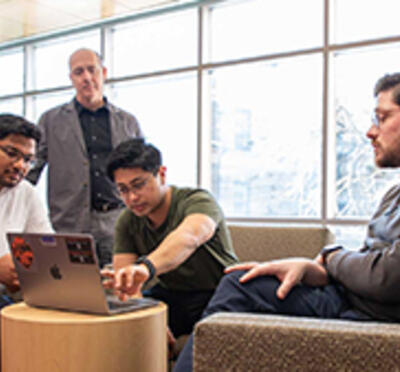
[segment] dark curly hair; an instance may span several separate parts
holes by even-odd
[[[158,171],[162,163],[162,157],[160,152],[156,147],[149,143],[146,143],[143,138],[133,138],[120,143],[109,155],[106,168],[108,177],[114,182],[114,173],[117,169],[126,168],[140,168],[145,171],[151,172],[155,175]]]
[[[35,140],[38,145],[41,137],[40,129],[32,123],[28,121],[24,118],[16,115],[10,114],[0,114],[0,139],[3,139],[8,136],[12,134],[21,135]]]
[[[396,104],[400,106],[400,73],[395,73],[391,74],[387,74],[378,80],[375,86],[374,91],[374,97],[377,97],[379,93],[387,91],[393,89],[393,100]]]

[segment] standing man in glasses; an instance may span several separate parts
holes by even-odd
[[[27,179],[36,184],[44,167],[48,163],[48,201],[51,220],[56,231],[65,232],[80,232],[91,233],[95,239],[100,266],[110,263],[112,259],[113,231],[115,222],[122,208],[123,204],[112,182],[106,177],[105,170],[106,159],[114,147],[124,140],[134,137],[143,137],[138,123],[134,116],[111,104],[103,94],[103,88],[107,73],[98,54],[90,49],[78,49],[69,58],[70,78],[76,92],[74,99],[70,102],[54,108],[43,114],[38,125],[42,133],[42,139],[39,146],[37,164],[28,175]]]
[[[0,283],[6,287],[10,292],[15,292],[19,287],[17,278],[5,233],[14,231],[21,232],[53,232],[46,210],[31,184],[24,179],[30,169],[34,165],[36,157],[36,148],[40,138],[40,132],[35,125],[18,116],[7,114],[0,114]],[[5,304],[0,297],[0,307]]]

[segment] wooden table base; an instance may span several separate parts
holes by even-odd
[[[155,307],[113,316],[101,316],[28,307],[24,302],[4,308],[1,313],[1,332],[2,372],[147,372],[165,372],[167,368],[166,312],[166,307],[163,303]]]

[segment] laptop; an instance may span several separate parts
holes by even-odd
[[[9,232],[7,237],[19,280],[24,301],[32,306],[100,314],[113,314],[132,311],[157,305],[159,302],[150,298],[137,298],[121,301],[114,295],[107,295],[103,287],[93,237],[89,234],[65,233],[21,233]]]

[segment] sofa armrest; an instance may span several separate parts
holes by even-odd
[[[357,371],[368,372],[400,370],[400,324],[348,321],[342,320],[324,320],[311,318],[233,313],[219,313],[211,316],[198,323],[195,329],[194,348],[194,372],[252,371],[328,371]]]

